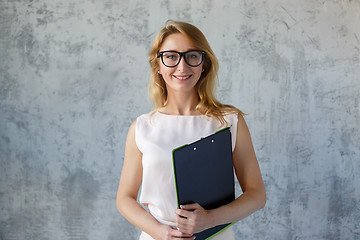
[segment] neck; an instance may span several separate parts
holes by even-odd
[[[199,99],[196,92],[192,91],[193,92],[183,93],[185,92],[177,93],[169,93],[168,95],[167,104],[160,110],[164,113],[174,115],[200,115],[200,114],[196,109],[197,104],[199,103]]]

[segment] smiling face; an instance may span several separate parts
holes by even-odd
[[[176,92],[181,91],[187,92],[196,91],[195,86],[201,76],[202,72],[203,63],[196,67],[192,67],[188,65],[182,56],[180,63],[174,67],[166,67],[162,62],[160,58],[158,59],[160,68],[160,73],[165,81],[168,93],[172,91]],[[164,41],[160,49],[160,52],[169,51],[186,52],[190,50],[196,50],[192,42],[184,35],[180,33],[176,33],[168,36]]]

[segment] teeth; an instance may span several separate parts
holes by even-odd
[[[174,76],[177,78],[181,80],[188,79],[191,75],[184,77]]]

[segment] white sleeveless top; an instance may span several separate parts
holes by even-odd
[[[229,126],[232,136],[232,149],[234,150],[236,138],[238,116],[235,114],[226,115],[227,126],[221,126],[218,120],[202,115],[169,115],[159,112],[155,112],[152,116],[151,113],[140,115],[136,120],[135,135],[135,140],[138,148],[142,153],[143,174],[141,192],[139,202],[145,206],[147,206],[151,214],[161,223],[175,226],[176,218],[175,211],[177,208],[177,201],[173,168],[172,161],[172,150],[178,147],[198,140],[214,133],[220,129]]]

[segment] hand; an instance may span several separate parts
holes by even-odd
[[[156,237],[156,239],[161,240],[165,240],[180,239],[182,240],[186,239],[190,240],[194,240],[195,238],[196,237],[191,234],[187,234],[183,233],[176,228],[168,225],[163,225],[163,227],[162,236],[158,237]]]
[[[209,211],[201,207],[198,203],[193,203],[195,204],[182,205],[175,212],[177,215],[176,221],[177,223],[177,227],[180,232],[188,234],[192,234],[200,232],[211,227],[209,217]]]

